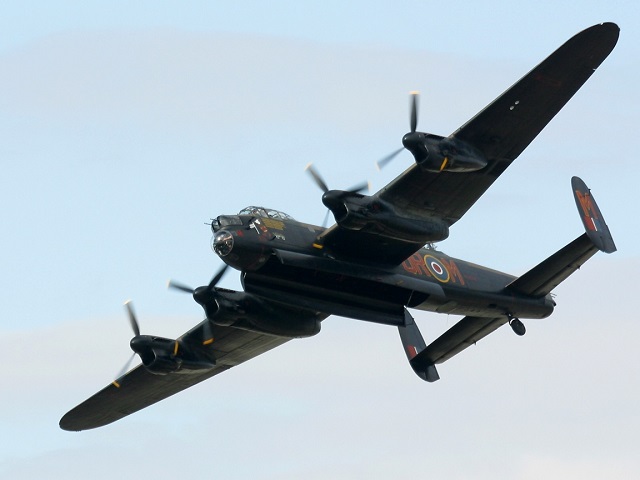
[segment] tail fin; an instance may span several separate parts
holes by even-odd
[[[606,253],[612,253],[616,251],[616,247],[608,227],[590,191],[583,181],[578,176],[573,176],[571,182],[577,207],[580,213],[587,235],[594,245],[600,250]]]
[[[437,381],[439,376],[434,363],[427,360],[423,360],[418,354],[426,349],[426,344],[413,318],[405,308],[404,325],[398,327],[401,340],[406,354],[410,364],[416,374],[425,381],[432,382]]]
[[[583,181],[577,177],[573,177],[571,183],[576,203],[586,232],[575,240],[511,283],[507,288],[527,295],[540,296],[548,294],[558,285],[579,268],[599,250],[608,253],[616,252],[616,248],[608,227],[590,191]]]

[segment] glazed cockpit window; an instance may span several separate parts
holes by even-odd
[[[243,209],[239,212],[239,215],[249,215],[261,217],[266,218],[271,218],[281,220],[293,220],[293,218],[287,214],[283,212],[271,209],[267,209],[262,207],[250,206]]]

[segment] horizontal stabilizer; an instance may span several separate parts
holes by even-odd
[[[428,365],[433,365],[442,363],[459,353],[494,331],[501,326],[508,322],[508,318],[504,316],[492,318],[466,316],[430,344],[410,361],[414,369],[418,366],[424,367]]]

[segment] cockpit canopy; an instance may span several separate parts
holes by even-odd
[[[290,216],[283,212],[275,210],[262,207],[253,206],[249,206],[241,210],[238,215],[249,215],[266,218],[271,218],[281,220],[295,220]]]
[[[243,220],[239,217],[244,216],[265,218],[269,218],[279,220],[294,220],[292,217],[285,213],[275,210],[254,206],[250,206],[243,209],[236,215],[224,215],[218,216],[216,219],[212,219],[211,228],[214,233],[222,228],[230,226],[239,226],[243,225]]]

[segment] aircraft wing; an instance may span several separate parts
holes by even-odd
[[[60,427],[65,430],[77,431],[95,428],[106,425],[153,404],[200,382],[253,358],[284,343],[290,339],[227,327],[212,325],[214,341],[209,348],[215,349],[216,364],[213,368],[193,373],[173,373],[165,375],[154,375],[141,365],[133,369],[118,381],[119,387],[112,383],[67,413],[60,421]],[[206,320],[178,339],[188,343],[201,343]],[[189,341],[193,338],[194,342]]]
[[[604,23],[589,28],[575,35],[478,114],[450,136],[469,144],[481,152],[488,161],[487,166],[475,172],[429,172],[415,164],[374,195],[392,206],[397,215],[422,220],[432,218],[440,219],[450,226],[459,220],[530,143],[587,80],[613,49],[619,36],[619,27],[612,23]],[[323,234],[326,244],[338,250],[345,249],[347,254],[369,260],[378,259],[381,254],[392,263],[399,263],[423,246],[418,243],[400,239],[391,239],[366,232],[358,243],[359,232],[346,230],[336,225]]]

